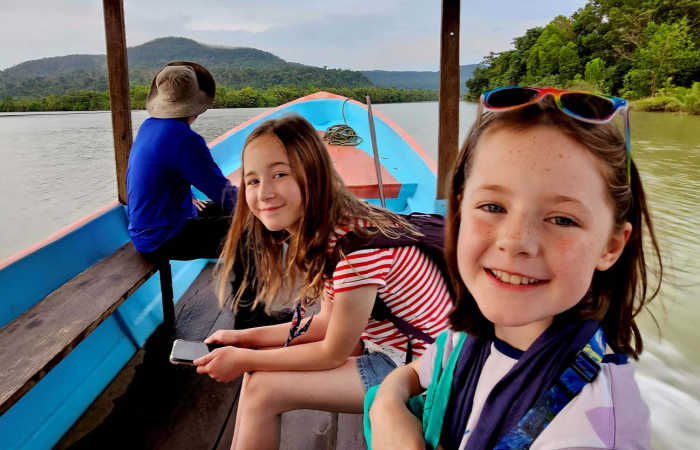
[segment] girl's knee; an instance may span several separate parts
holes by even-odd
[[[272,374],[265,372],[255,372],[246,374],[247,379],[241,394],[247,408],[263,408],[267,410],[272,410],[281,398],[280,394],[275,389],[280,383],[274,383]]]

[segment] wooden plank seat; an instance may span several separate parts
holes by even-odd
[[[0,373],[0,414],[4,413],[65,357],[139,287],[159,269],[138,253],[130,241],[110,255],[102,259],[58,288],[0,330],[0,359],[3,363],[3,369]],[[170,266],[166,263],[161,274],[161,286],[164,290],[164,303],[167,319],[173,307]]]
[[[63,449],[139,448],[176,450],[181,449],[195,450],[228,449],[231,443],[240,379],[227,383],[219,383],[207,376],[198,374],[194,367],[170,364],[168,356],[174,339],[201,341],[217,329],[230,329],[235,325],[232,311],[220,308],[215,294],[213,271],[215,265],[210,263],[204,268],[175,305],[175,327],[159,326],[146,342],[54,448]]]
[[[380,192],[376,172],[374,158],[363,151],[353,146],[347,146],[333,145],[325,143],[334,165],[350,190],[360,198],[367,199],[380,198]],[[402,184],[380,163],[385,198],[397,198],[401,190]]]
[[[298,449],[321,450],[360,450],[367,449],[363,432],[363,414],[334,413],[314,410],[296,410],[287,412],[282,415],[282,422],[280,450],[294,450]]]
[[[362,199],[375,199],[380,198],[379,188],[376,175],[376,170],[373,157],[353,146],[345,146],[325,144],[336,169],[351,192]],[[382,179],[385,197],[389,199],[398,197],[403,185],[381,164]],[[241,172],[240,168],[231,173],[228,177],[232,184],[239,186],[241,179]]]
[[[84,449],[101,448],[116,444],[129,448],[175,449],[225,449],[230,447],[241,379],[228,383],[218,383],[208,377],[196,374],[193,367],[170,365],[167,356],[174,338],[201,340],[217,329],[234,327],[232,312],[219,310],[214,291],[212,272],[214,264],[206,267],[177,304],[173,309],[173,326],[162,324],[112,382],[54,448]],[[64,357],[158,269],[142,257],[129,243],[64,284],[0,331],[0,355],[6,363],[0,376],[3,412],[10,407]],[[320,450],[365,448],[362,437],[361,416],[305,410],[284,413],[282,421],[281,448]]]

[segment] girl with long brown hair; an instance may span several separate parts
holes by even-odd
[[[626,100],[578,91],[507,86],[483,94],[477,118],[458,157],[450,186],[445,251],[455,293],[455,307],[450,315],[451,329],[439,337],[420,359],[394,371],[368,399],[371,428],[364,431],[373,449],[416,448],[473,449],[650,448],[649,410],[642,400],[628,356],[636,359],[642,350],[642,339],[634,318],[659,291],[661,260],[640,177],[630,155],[629,124]],[[648,255],[659,265],[658,285],[648,292]],[[624,116],[626,136],[611,121],[618,111]],[[426,390],[425,409],[413,398],[410,411],[405,402]],[[642,245],[646,234],[650,246]]]
[[[242,330],[218,330],[206,342],[226,345],[197,360],[198,370],[220,381],[229,381],[245,373],[237,414],[233,448],[278,448],[279,442],[280,413],[293,409],[316,409],[361,413],[365,391],[406,359],[406,352],[419,356],[427,345],[421,341],[412,342],[389,321],[369,318],[376,298],[380,298],[395,315],[433,337],[445,329],[451,301],[447,284],[436,264],[415,245],[354,250],[335,259],[337,244],[348,232],[362,237],[375,234],[390,238],[398,236],[398,230],[418,234],[402,217],[358,199],[344,186],[317,131],[300,115],[266,121],[250,134],[245,143],[242,155],[242,180],[235,214],[222,255],[219,277],[219,297],[222,305],[235,307],[250,284],[258,294],[254,302],[268,304],[278,295],[289,290],[289,280],[301,280],[296,314],[292,323]],[[237,254],[245,268],[255,267],[256,277],[246,276],[230,296],[227,292],[239,245],[248,250]],[[322,302],[320,314],[303,317],[304,308],[316,301]]]

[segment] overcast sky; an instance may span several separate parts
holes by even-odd
[[[136,46],[158,37],[181,36],[212,45],[253,47],[270,52],[286,60],[309,65],[358,70],[438,70],[439,60],[440,0],[376,0],[364,1],[292,0],[218,0],[124,0],[127,46]],[[70,54],[105,54],[105,43],[102,2],[98,0],[1,0],[0,13],[0,70],[28,60]],[[497,52],[512,48],[512,39],[523,34],[528,28],[544,25],[557,15],[570,15],[585,4],[586,0],[466,0],[461,2],[461,64],[477,63],[491,51]]]

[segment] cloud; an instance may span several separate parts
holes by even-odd
[[[2,14],[0,16],[0,41],[4,43],[2,52],[0,52],[0,68],[5,68],[27,60],[78,53],[104,53],[105,43],[104,21],[101,4],[81,4],[84,2],[64,2],[58,10],[53,2],[23,1],[3,0]]]
[[[242,23],[238,23],[226,21],[215,21],[207,20],[209,21],[193,20],[188,24],[187,29],[194,31],[203,31],[216,32],[220,31],[229,32],[240,32],[238,31],[259,33],[267,31],[276,25],[270,25],[251,23],[246,22]]]
[[[437,70],[439,63],[440,2],[436,1],[414,0],[378,0],[338,1],[305,0],[227,1],[222,0],[194,2],[190,0],[124,0],[127,46],[135,46],[163,36],[182,36],[210,45],[240,47],[252,47],[271,52],[286,60],[312,65],[352,69],[417,70]],[[0,17],[0,39],[6,43],[0,56],[0,68],[6,68],[30,59],[79,53],[105,53],[105,44],[102,2],[98,0],[3,0],[3,13]],[[533,0],[526,2],[515,0],[486,0],[478,2],[461,2],[461,64],[478,62],[491,51],[501,51],[511,48],[512,39],[523,34],[530,27],[544,25],[558,14],[570,15],[587,0]]]

